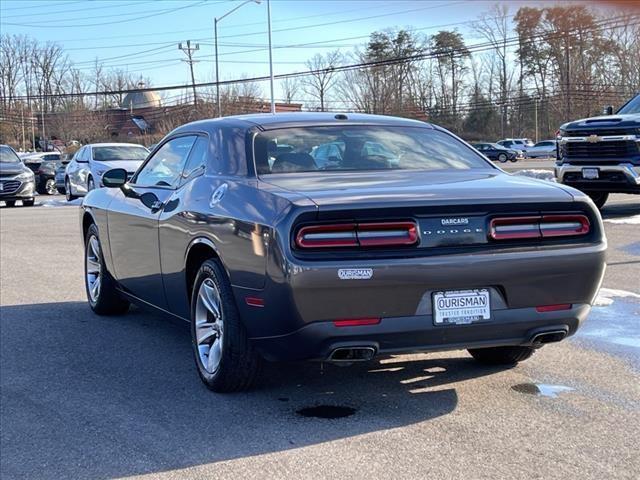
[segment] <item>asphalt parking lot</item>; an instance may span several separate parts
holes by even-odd
[[[599,301],[583,329],[568,341],[545,347],[530,360],[510,370],[481,367],[464,352],[398,356],[347,368],[313,364],[275,364],[267,366],[261,383],[252,392],[229,395],[212,394],[200,383],[192,361],[188,326],[136,308],[124,317],[104,318],[93,315],[85,300],[77,206],[66,206],[61,197],[39,198],[40,207],[0,208],[0,278],[1,446],[0,475],[2,479],[148,477],[159,478],[546,478],[637,478],[640,465],[637,443],[640,432],[640,197],[614,195],[603,211],[609,243],[608,267]],[[332,419],[302,416],[301,409],[324,406],[344,408],[345,417]],[[320,415],[336,413],[335,409],[319,409]]]

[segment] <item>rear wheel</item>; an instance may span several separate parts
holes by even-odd
[[[592,191],[590,192],[585,192],[592,200],[599,210],[600,209],[605,205],[605,204],[608,198],[609,194],[608,192],[596,192]]]
[[[65,181],[65,193],[66,199],[67,201],[71,201],[77,198],[76,196],[72,194],[71,189],[70,182],[68,178]]]
[[[28,207],[30,207],[34,206],[35,201],[36,200],[32,198],[30,199],[22,200],[22,202],[23,206]]]
[[[116,283],[109,273],[106,268],[96,225],[92,224],[87,231],[85,245],[85,284],[87,296],[90,306],[95,313],[99,315],[117,315],[126,313],[129,308],[129,302],[121,297],[116,287]]]
[[[498,161],[502,163],[506,163],[508,159],[507,155],[503,153],[500,153],[497,158],[498,158]]]
[[[529,358],[534,354],[535,349],[531,347],[519,346],[507,346],[503,347],[495,347],[489,348],[469,349],[468,351],[474,359],[484,364],[513,366],[520,362]]]
[[[201,379],[209,389],[220,393],[246,390],[253,384],[259,372],[261,359],[248,340],[244,327],[241,323],[229,281],[219,262],[215,260],[205,260],[197,273],[192,292],[191,307],[191,321],[192,345],[198,372]]]
[[[512,162],[515,163],[518,161],[518,158],[515,156],[509,160]]]

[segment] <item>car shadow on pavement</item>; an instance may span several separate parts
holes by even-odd
[[[309,363],[266,365],[261,383],[251,392],[221,395],[208,391],[198,379],[191,353],[188,326],[135,308],[122,317],[97,317],[83,301],[32,305],[3,306],[0,318],[2,374],[0,380],[2,405],[1,478],[104,478],[158,472],[301,447],[372,432],[424,422],[452,412],[457,407],[456,383],[500,371],[477,365],[469,358],[439,358],[435,355],[411,361],[402,355],[347,368]],[[307,418],[296,413],[301,409],[322,406],[350,407],[352,415],[337,419]]]
[[[640,201],[636,202],[630,203],[612,203],[606,204],[601,210],[601,214],[603,219],[614,219],[632,216],[636,215],[640,215]]]

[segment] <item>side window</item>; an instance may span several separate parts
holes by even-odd
[[[191,179],[202,174],[205,170],[209,151],[209,140],[207,137],[199,136],[196,141],[191,151],[181,176],[180,185],[184,184]]]
[[[170,140],[160,147],[144,166],[137,174],[133,183],[140,186],[154,186],[177,187],[190,151],[196,139],[196,136],[184,136]]]

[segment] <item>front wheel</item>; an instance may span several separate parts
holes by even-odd
[[[92,224],[87,231],[85,243],[85,285],[87,297],[91,308],[97,315],[117,315],[126,313],[129,308],[129,302],[121,297],[116,287],[116,283],[109,273],[106,268],[96,225]]]
[[[483,364],[494,365],[515,366],[516,364],[529,358],[533,355],[535,349],[531,347],[519,346],[506,346],[504,347],[497,347],[473,349],[469,349],[468,351],[474,359]]]
[[[250,343],[236,307],[230,283],[220,263],[214,260],[206,260],[201,266],[197,274],[192,291],[191,306],[191,320],[192,346],[198,372],[201,379],[209,389],[220,393],[246,390],[253,384],[259,372],[261,359]]]
[[[72,201],[77,198],[76,196],[72,194],[71,190],[71,186],[68,177],[65,181],[65,192],[66,200],[68,201]]]
[[[507,155],[503,153],[502,153],[498,155],[498,161],[502,163],[506,163],[508,159]]]
[[[607,192],[597,192],[591,191],[593,192],[585,192],[592,200],[598,209],[601,209],[605,204],[608,199],[609,193]]]

